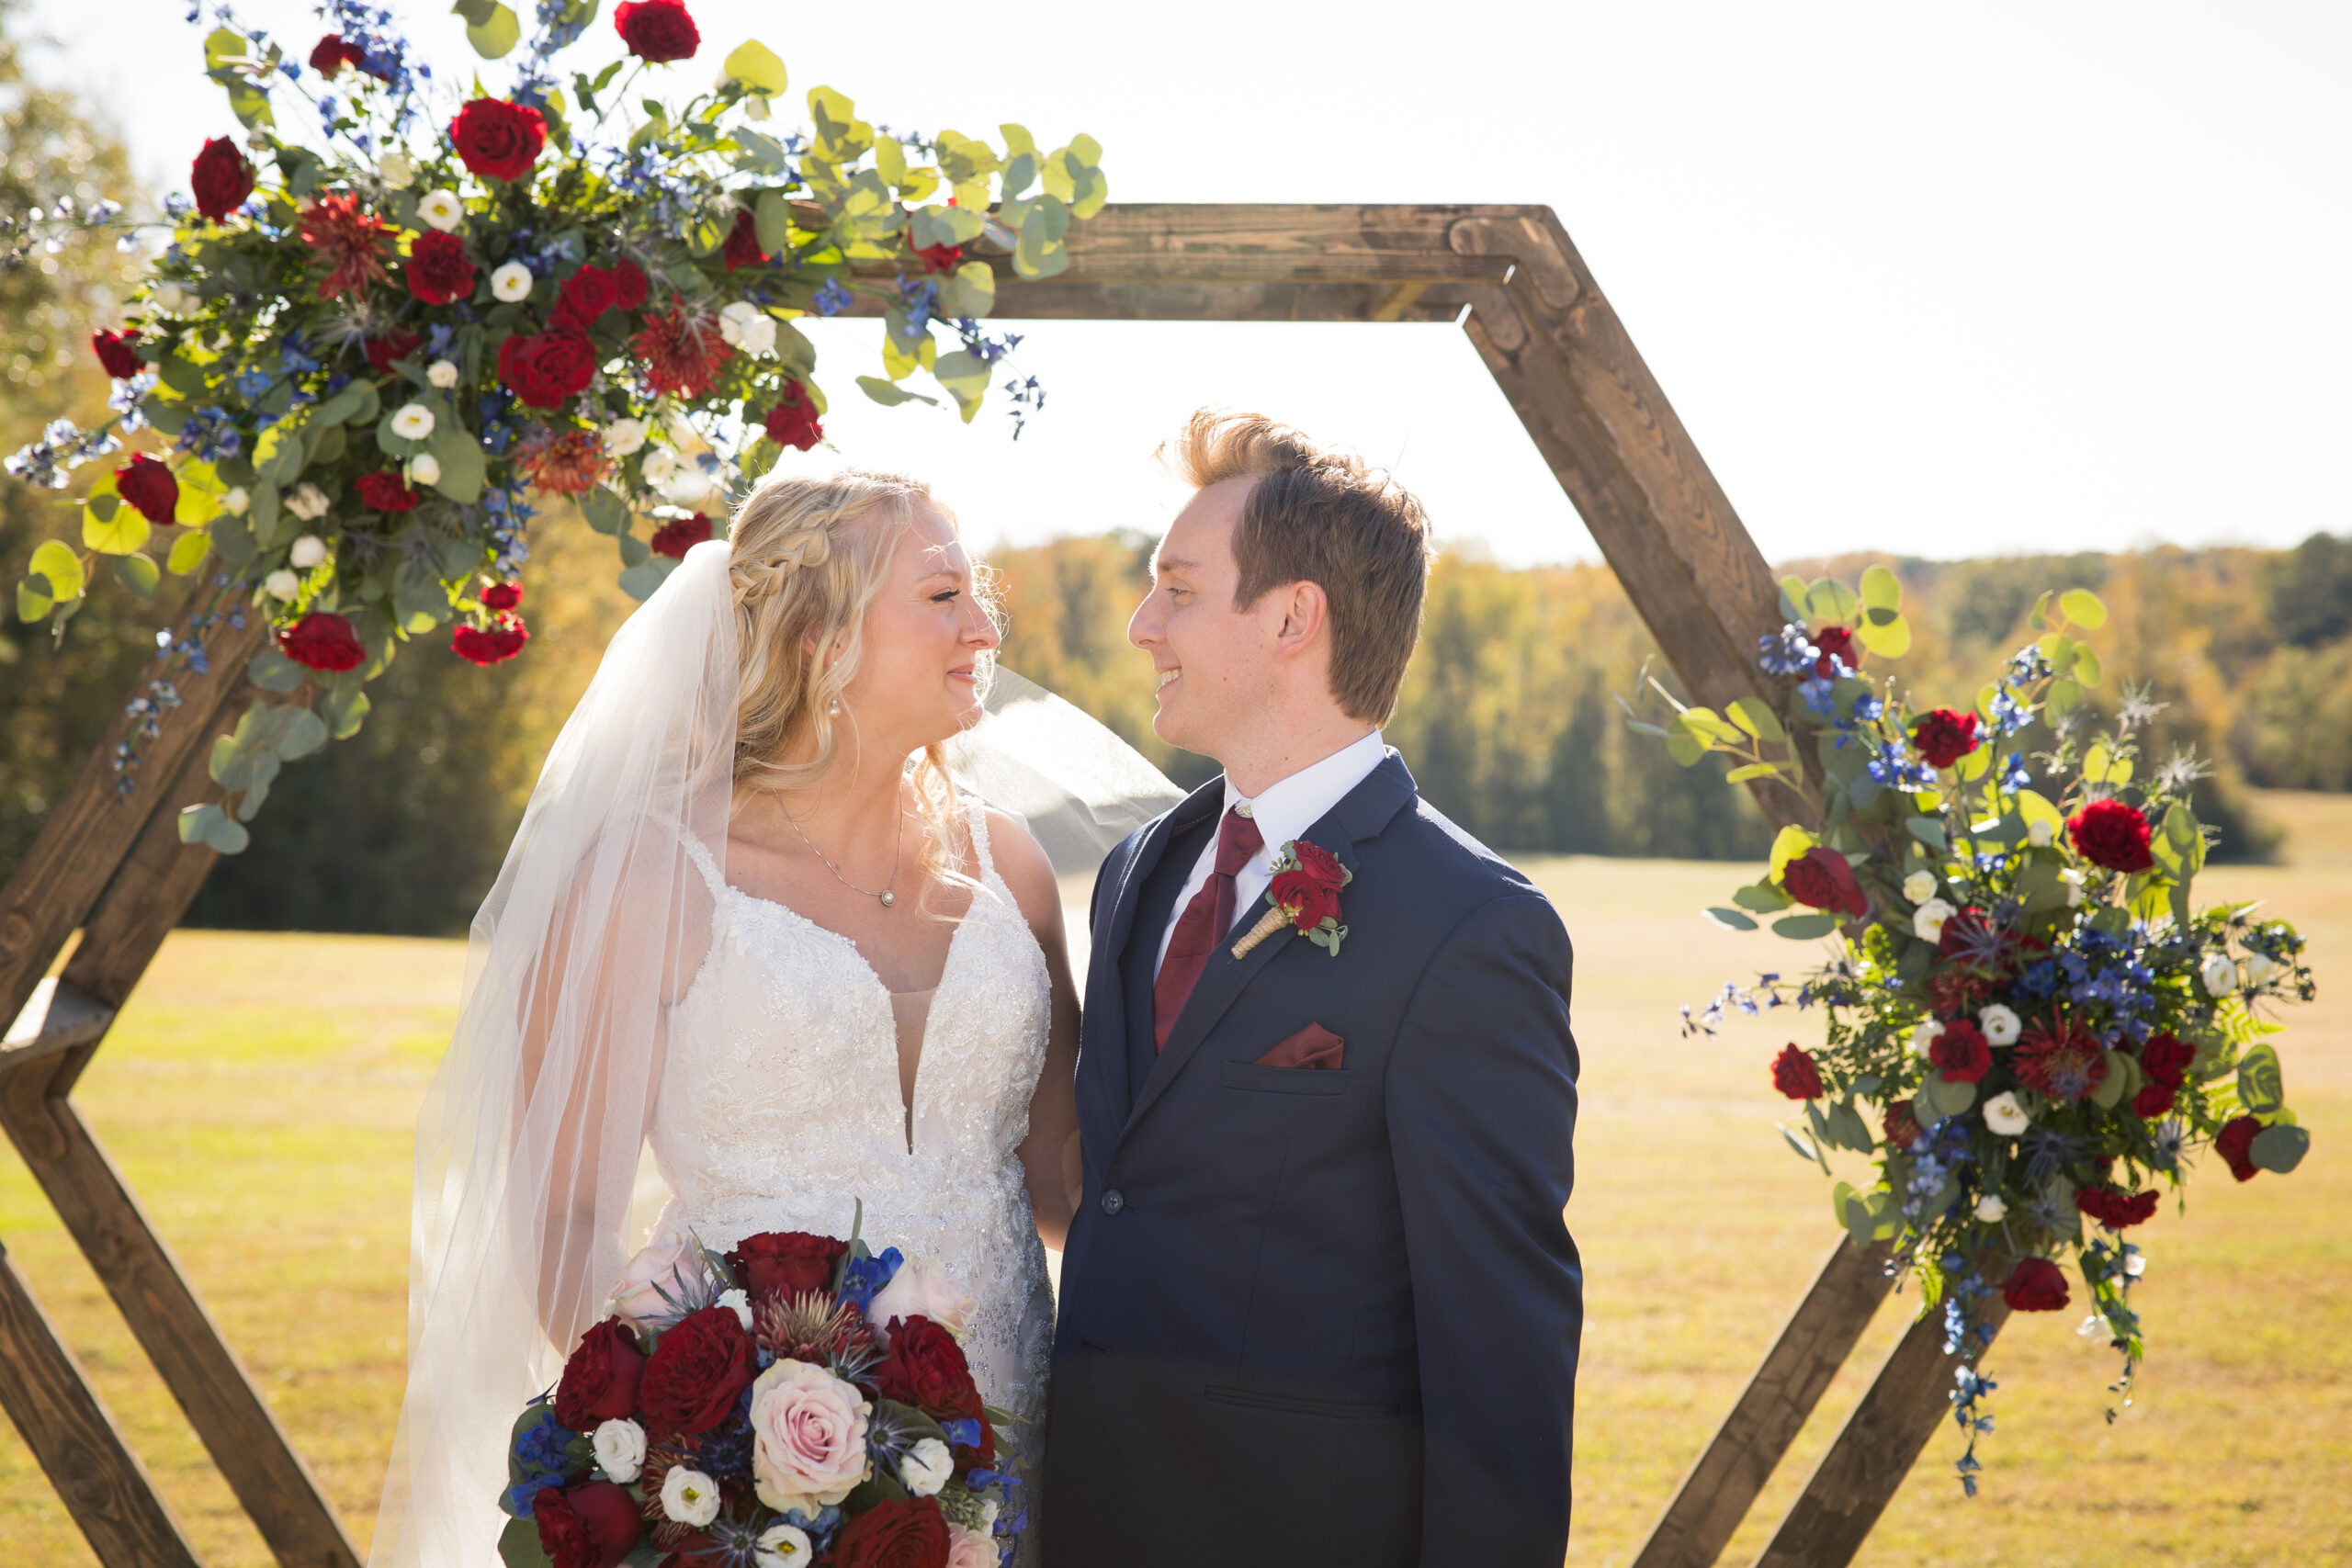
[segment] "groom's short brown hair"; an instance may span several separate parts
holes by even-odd
[[[1380,725],[1388,721],[1417,641],[1431,555],[1427,514],[1418,498],[1352,453],[1321,446],[1301,433],[1264,416],[1203,407],[1189,418],[1181,433],[1162,448],[1181,475],[1197,490],[1236,477],[1256,476],[1232,544],[1238,571],[1236,605],[1246,608],[1273,588],[1298,581],[1317,582],[1329,601],[1331,625],[1330,682],[1334,697],[1348,716]]]

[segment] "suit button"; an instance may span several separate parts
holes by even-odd
[[[1124,1195],[1116,1189],[1108,1189],[1101,1195],[1100,1205],[1102,1212],[1109,1215],[1116,1215],[1123,1210],[1125,1203]]]

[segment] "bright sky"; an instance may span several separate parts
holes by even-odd
[[[1872,547],[1932,556],[2218,541],[2279,543],[2352,525],[2341,474],[2352,418],[2352,212],[2344,173],[2352,164],[2352,7],[2327,4],[1725,4],[1399,5],[1204,0],[1178,8],[1034,1],[1005,8],[900,0],[886,8],[694,0],[706,57],[679,71],[681,97],[741,39],[757,35],[786,59],[795,85],[844,90],[870,120],[977,133],[1017,118],[1049,147],[1083,130],[1102,141],[1114,200],[1543,201],[1555,207],[1768,558]],[[1016,445],[994,408],[967,429],[933,411],[868,405],[849,378],[876,368],[878,324],[827,322],[819,337],[840,458],[928,475],[983,543],[1164,523],[1174,493],[1148,456],[1185,410],[1207,400],[1260,408],[1396,467],[1454,541],[1478,539],[1509,562],[1595,558],[1596,550],[1464,339],[1453,327],[1037,323],[1018,361],[1049,385],[1048,407]],[[177,0],[30,0],[25,19],[58,42],[34,58],[39,76],[76,85],[120,125],[156,186],[180,183],[201,139],[235,129]],[[476,69],[445,0],[391,0],[446,80]],[[307,50],[322,28],[300,0],[243,0],[239,13]],[[580,58],[618,48],[601,20]]]

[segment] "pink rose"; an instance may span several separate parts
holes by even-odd
[[[887,1326],[895,1319],[923,1316],[958,1334],[967,1327],[976,1303],[944,1269],[929,1259],[919,1258],[903,1265],[888,1284],[873,1297],[867,1312],[868,1319],[887,1345]]]
[[[949,1552],[944,1568],[996,1568],[999,1562],[998,1546],[990,1535],[952,1525],[949,1529]]]
[[[841,1503],[870,1472],[866,1446],[871,1405],[854,1386],[820,1367],[790,1359],[776,1362],[754,1381],[749,1419],[753,1437],[752,1469],[759,1501],[781,1513],[797,1509],[812,1516],[821,1507]]]
[[[608,1301],[615,1316],[642,1332],[650,1326],[660,1326],[703,1304],[704,1285],[699,1259],[691,1243],[666,1237],[647,1247],[630,1260]]]

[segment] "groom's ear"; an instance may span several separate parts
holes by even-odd
[[[1278,659],[1297,656],[1328,640],[1329,600],[1322,586],[1312,581],[1301,581],[1270,592],[1270,608],[1279,608],[1282,615],[1274,633],[1274,649]]]

